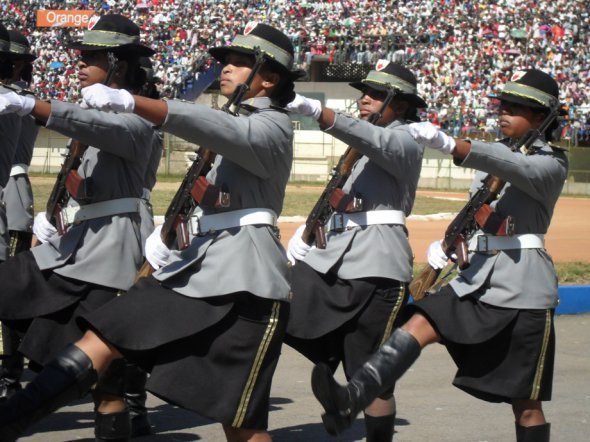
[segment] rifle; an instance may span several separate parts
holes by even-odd
[[[0,87],[2,87],[23,96],[29,95],[33,96],[35,95],[33,91],[29,89],[25,88],[18,87],[0,82]]]
[[[450,223],[445,232],[441,246],[448,259],[456,252],[458,267],[462,270],[469,267],[467,241],[479,228],[475,218],[477,213],[481,207],[494,201],[500,193],[505,183],[501,178],[489,174],[482,180],[482,184],[477,190],[462,209]],[[550,107],[550,111],[539,127],[528,131],[529,132],[510,147],[513,152],[519,150],[526,155],[532,152],[531,146],[547,129],[558,115],[562,105],[557,101]],[[410,282],[409,287],[414,301],[421,300],[434,285],[443,269],[435,269],[427,264],[418,275]]]
[[[190,243],[190,235],[187,229],[187,220],[198,204],[190,193],[199,179],[208,173],[215,158],[216,154],[201,146],[196,153],[196,157],[184,177],[179,188],[170,203],[166,211],[161,231],[161,239],[168,248],[172,248],[176,241],[180,249],[188,247]],[[262,52],[258,49],[255,53],[255,62],[252,71],[244,84],[240,84],[234,91],[227,103],[221,108],[224,112],[237,116],[244,97],[250,88],[250,84],[263,63]],[[146,259],[136,276],[136,281],[148,276],[155,271]],[[216,76],[211,76],[209,85],[215,80]],[[219,65],[215,64],[212,68],[217,69]],[[206,90],[206,86],[201,89]]]
[[[80,178],[74,175],[75,172],[80,165],[82,157],[88,146],[78,140],[71,139],[67,146],[68,150],[49,197],[46,206],[46,216],[48,221],[55,226],[60,236],[65,232],[66,228],[61,212],[68,202],[70,195],[66,186],[68,179],[79,180]],[[109,69],[103,82],[106,86],[110,84],[117,67],[117,60],[112,52],[108,52]]]
[[[305,227],[302,233],[302,240],[309,245],[315,244],[317,248],[325,249],[327,244],[325,227],[334,211],[330,201],[336,192],[343,187],[351,172],[354,165],[362,155],[360,152],[348,145],[346,150],[341,156],[331,173],[331,178],[306,219]],[[367,121],[372,124],[376,124],[391,101],[394,95],[394,89],[388,83],[387,88],[387,95],[379,111],[371,114]]]

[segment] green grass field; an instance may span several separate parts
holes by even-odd
[[[282,215],[286,216],[307,215],[323,189],[323,185],[305,184],[290,184],[287,188],[286,196]],[[159,178],[152,194],[152,203],[155,215],[163,215],[166,210],[180,183],[182,177],[166,177],[162,179]],[[560,283],[565,284],[590,284],[590,263],[582,262],[574,262],[570,263],[557,263],[556,266]],[[465,202],[448,200],[419,196],[416,199],[413,214],[422,215],[444,212],[457,213],[463,206]],[[55,176],[47,175],[31,175],[31,181],[35,198],[35,212],[43,211],[55,180]]]

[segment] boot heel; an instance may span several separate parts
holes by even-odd
[[[331,435],[335,436],[341,433],[345,430],[350,427],[351,423],[350,419],[347,419],[346,417],[335,414],[328,414],[326,413],[321,416],[324,426],[327,432]]]

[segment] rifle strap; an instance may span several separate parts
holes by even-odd
[[[70,170],[66,179],[65,187],[69,194],[75,198],[77,198],[79,190],[82,185],[83,179],[75,170]]]
[[[510,216],[503,218],[493,210],[489,204],[483,204],[474,215],[475,221],[484,232],[499,236],[511,236],[514,232],[514,224],[513,220]]]
[[[230,195],[225,185],[220,186],[216,186],[208,182],[205,176],[200,176],[195,182],[191,191],[191,195],[201,208],[226,208],[230,206]]]
[[[363,206],[362,202],[362,198],[360,194],[353,195],[345,193],[341,188],[336,188],[332,194],[329,199],[330,205],[336,212],[343,212],[347,213],[358,212],[362,210]]]

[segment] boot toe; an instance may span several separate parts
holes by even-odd
[[[350,427],[352,420],[350,411],[350,407],[346,400],[347,393],[345,388],[337,384],[329,367],[321,364],[315,366],[312,372],[312,390],[316,398],[327,412],[321,416],[327,432],[332,435],[336,435]]]

